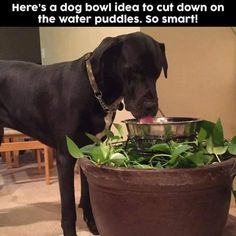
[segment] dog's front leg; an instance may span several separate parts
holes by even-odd
[[[80,169],[81,187],[81,192],[80,207],[82,207],[83,211],[83,216],[85,222],[86,222],[88,229],[89,227],[90,232],[94,234],[95,235],[99,235],[99,233],[97,229],[93,214],[90,199],[89,192],[89,188],[88,184],[87,179],[81,168]]]
[[[76,236],[76,211],[75,204],[74,183],[74,168],[76,161],[75,159],[68,155],[64,155],[60,153],[58,153],[57,158],[57,164],[59,183],[60,188],[61,204],[61,212],[62,216],[61,225],[63,230],[64,236]]]

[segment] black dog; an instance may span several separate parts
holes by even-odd
[[[76,218],[74,188],[74,168],[76,160],[71,157],[68,153],[65,140],[66,135],[70,136],[80,147],[90,142],[84,133],[98,134],[111,125],[114,114],[119,105],[120,100],[124,98],[125,107],[137,118],[156,114],[158,110],[158,100],[156,90],[156,81],[163,67],[166,77],[167,71],[167,63],[164,44],[159,43],[150,37],[142,33],[133,33],[112,38],[106,38],[93,52],[75,61],[43,66],[36,65],[31,63],[12,61],[0,61],[0,141],[3,135],[3,127],[9,127],[27,134],[56,149],[58,153],[57,158],[57,164],[59,179],[62,209],[62,227],[65,236],[76,236]],[[82,186],[81,204],[84,214],[84,218],[92,232],[96,234],[97,232],[92,213],[89,198],[89,193],[86,179],[82,172],[81,180]]]

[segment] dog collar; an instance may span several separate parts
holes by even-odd
[[[91,63],[89,59],[92,54],[93,53],[89,53],[85,55],[86,68],[89,80],[91,86],[95,97],[98,101],[100,105],[105,113],[112,112],[116,111],[117,109],[121,110],[123,109],[123,105],[121,102],[122,98],[120,98],[118,105],[117,107],[117,102],[114,102],[114,105],[116,106],[108,106],[104,101],[102,97],[102,92],[98,87],[93,73]]]

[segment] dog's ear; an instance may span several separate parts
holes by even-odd
[[[93,66],[97,66],[99,67],[102,65],[100,64],[108,53],[113,50],[116,50],[120,42],[119,37],[108,37],[104,39],[103,40],[97,48],[93,51],[92,60],[94,63],[92,64],[96,64]],[[114,56],[117,54],[113,54]]]
[[[167,73],[168,65],[166,56],[165,51],[165,45],[163,43],[159,43],[161,49],[162,55],[162,64],[164,72],[165,78],[167,78]]]

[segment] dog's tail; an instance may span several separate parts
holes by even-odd
[[[165,78],[167,78],[168,63],[167,60],[165,52],[165,47],[164,43],[160,43],[160,46],[162,54],[162,64],[164,72]]]

